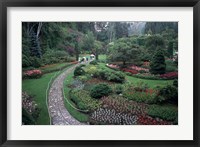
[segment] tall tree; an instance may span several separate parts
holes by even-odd
[[[166,71],[166,66],[165,59],[163,53],[164,52],[160,49],[157,49],[157,50],[154,56],[153,57],[152,61],[150,63],[150,72],[153,74],[164,74]]]
[[[129,39],[126,39],[122,38],[118,40],[117,40],[111,48],[112,48],[110,52],[110,54],[108,58],[112,61],[119,61],[123,62],[123,65],[126,65],[127,62],[130,61],[128,62],[134,61],[132,62],[136,61],[139,56],[139,47],[137,45],[133,44],[132,45],[130,41],[129,43]]]

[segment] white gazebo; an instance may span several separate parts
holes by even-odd
[[[95,55],[93,54],[91,54],[90,57],[91,60],[95,59]]]

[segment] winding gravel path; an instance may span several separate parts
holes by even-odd
[[[83,125],[83,123],[81,123],[71,116],[69,112],[67,110],[64,105],[64,100],[63,93],[62,88],[63,90],[63,82],[66,77],[70,73],[74,70],[77,65],[78,67],[78,64],[72,67],[71,67],[60,74],[53,82],[50,88],[48,98],[48,106],[49,112],[51,119],[51,124],[54,125]]]

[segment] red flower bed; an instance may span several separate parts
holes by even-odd
[[[42,76],[42,72],[39,70],[35,70],[37,69],[33,70],[29,70],[24,72],[24,76],[27,78],[40,78]]]
[[[132,74],[137,74],[139,72],[136,70],[131,69],[123,68],[122,71],[131,73]]]
[[[160,78],[164,78],[169,79],[178,78],[178,72],[168,72],[170,73],[162,74],[161,73]]]
[[[139,115],[138,117],[137,124],[140,125],[171,125],[172,123],[162,120],[158,119],[151,118],[153,117]]]
[[[131,68],[130,69],[136,70],[137,71],[141,71],[142,70],[148,72],[149,72],[149,69],[144,68],[133,65],[129,67]]]

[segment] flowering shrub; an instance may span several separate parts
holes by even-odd
[[[178,72],[168,72],[170,73],[162,74],[160,76],[161,78],[168,79],[173,79],[178,78]]]
[[[142,115],[138,115],[137,124],[140,125],[170,125],[173,123],[165,121],[157,118],[157,119],[147,116]]]
[[[26,78],[40,78],[42,76],[42,72],[39,70],[33,69],[35,70],[29,70],[24,72],[23,77]]]
[[[149,72],[149,69],[144,68],[136,66],[137,65],[133,65],[128,68],[138,71],[142,71]]]
[[[133,74],[137,74],[139,72],[137,70],[124,68],[122,70],[123,72],[127,72]]]
[[[26,125],[31,125],[35,124],[39,116],[41,110],[35,102],[34,100],[33,102],[33,97],[32,97],[25,92],[22,92],[22,123]]]

